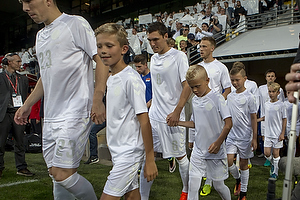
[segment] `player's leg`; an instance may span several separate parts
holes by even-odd
[[[234,194],[235,196],[239,195],[240,191],[241,183],[240,184],[241,180],[240,177],[239,168],[235,165],[234,160],[235,155],[238,153],[237,148],[237,141],[235,141],[229,138],[227,138],[226,143],[226,148],[228,165],[228,169],[230,173],[236,181],[234,188]]]
[[[276,179],[278,178],[278,174],[279,166],[278,166],[280,159],[280,150],[283,146],[283,141],[279,141],[281,142],[277,142],[273,148],[273,164],[274,168],[272,173],[271,176]]]
[[[240,178],[241,182],[240,195],[240,199],[242,199],[245,195],[246,197],[247,191],[247,190],[249,179],[249,173],[248,162],[248,158],[245,159],[241,158],[240,161]]]
[[[125,194],[125,200],[140,200],[141,198],[138,187],[137,189],[131,191]]]
[[[54,177],[56,183],[63,187],[67,190],[78,199],[97,199],[96,195],[94,191],[93,187],[89,181],[77,173],[77,169],[79,166],[85,147],[87,141],[88,135],[91,125],[90,118],[84,119],[77,119],[67,120],[62,122],[50,123],[45,122],[45,126],[48,126],[43,136],[43,141],[47,141],[45,147],[43,148],[45,160],[49,169],[49,173]],[[54,196],[58,196],[58,194],[54,194]]]
[[[229,188],[225,185],[224,181],[213,181],[213,185],[215,189],[218,193],[222,199],[223,200],[231,200],[231,196]]]

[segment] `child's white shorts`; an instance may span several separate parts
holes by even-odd
[[[43,132],[43,153],[46,164],[48,168],[53,167],[51,166],[62,168],[78,168],[86,145],[92,122],[91,124],[90,118],[82,118],[78,119],[68,119],[61,121],[44,121]]]
[[[155,151],[159,152],[160,148],[163,155],[163,158],[176,157],[181,157],[185,155],[186,155],[186,128],[178,126],[176,127],[171,127],[164,123],[153,120],[150,119],[150,121],[152,129],[152,133],[154,136],[157,135],[159,140],[158,141],[154,141],[154,151]]]
[[[138,171],[141,167],[143,162],[143,157],[141,160],[136,162],[131,163],[133,162],[123,161],[125,160],[115,162],[113,167],[107,179],[103,192],[106,194],[116,197],[121,197],[127,193],[136,189],[139,187],[138,178]]]
[[[271,147],[275,148],[279,149],[277,148],[282,148],[283,146],[283,141],[279,141],[278,138],[273,138],[265,137],[264,142],[264,147]]]
[[[240,158],[245,159],[252,158],[253,156],[253,152],[251,146],[251,141],[244,141],[232,140],[231,138],[227,138],[226,141],[226,148],[227,154],[239,154],[240,156]]]
[[[196,154],[193,154],[193,150],[190,160],[189,176],[193,176],[197,177],[201,176],[201,177],[205,176],[210,179],[214,181],[221,181],[227,179],[229,175],[228,173],[228,169],[227,158],[221,159],[211,159],[213,160],[208,159],[204,159],[200,157]]]

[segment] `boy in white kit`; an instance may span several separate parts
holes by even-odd
[[[277,179],[278,177],[278,164],[280,159],[279,150],[283,147],[283,143],[286,127],[287,119],[286,113],[286,109],[283,102],[278,99],[278,95],[281,93],[279,91],[281,86],[277,83],[272,83],[268,85],[268,90],[270,101],[267,101],[264,106],[264,110],[262,112],[262,117],[256,121],[265,121],[265,129],[264,152],[266,159],[270,161],[271,165],[271,169],[270,174],[271,177]],[[271,151],[273,151],[273,155],[271,155]]]
[[[232,116],[232,120],[233,126],[228,135],[226,141],[226,146],[228,162],[228,167],[229,171],[233,176],[236,180],[236,184],[234,188],[234,195],[239,196],[238,200],[246,200],[246,195],[249,177],[248,160],[249,158],[253,157],[253,152],[257,147],[257,108],[254,95],[250,91],[245,88],[244,84],[247,79],[245,69],[241,66],[234,65],[230,72],[230,76],[232,84],[236,90],[232,92],[228,95],[227,102],[230,112]],[[235,154],[239,154],[240,158],[240,173],[238,167],[233,163]]]
[[[207,177],[213,181],[213,185],[215,189],[219,194],[223,200],[231,200],[230,189],[224,184],[224,180],[228,178],[228,172],[227,159],[224,141],[232,126],[231,116],[228,108],[222,95],[208,87],[209,79],[205,69],[199,65],[191,65],[186,74],[186,79],[193,92],[196,96],[193,97],[192,102],[193,109],[191,121],[180,121],[177,125],[191,128],[195,128],[195,135],[194,148],[192,152],[190,160],[189,179],[189,183],[188,200],[198,200],[199,194],[199,190],[201,183],[202,177],[207,174]]]
[[[150,24],[147,31],[148,40],[155,54],[151,57],[150,70],[152,81],[152,103],[149,112],[149,116],[152,128],[153,135],[155,134],[159,136],[159,142],[153,145],[155,150],[160,146],[163,154],[163,158],[176,157],[179,167],[179,171],[182,179],[183,187],[180,200],[184,200],[187,198],[188,186],[188,173],[189,161],[186,155],[186,129],[182,127],[170,127],[167,125],[176,126],[179,120],[184,120],[185,115],[183,109],[191,93],[191,91],[185,79],[185,75],[188,68],[188,60],[186,55],[182,52],[169,47],[167,43],[168,33],[167,29],[163,23],[155,22]],[[152,182],[146,182],[146,180],[142,178],[140,191],[142,200],[148,199]],[[142,177],[143,170],[141,170],[141,175]]]
[[[260,86],[259,87],[259,91],[260,99],[259,97],[260,103],[260,117],[262,117],[262,112],[265,108],[264,109],[265,102],[269,101],[270,99],[268,91],[268,86],[276,80],[276,75],[274,70],[272,69],[268,69],[265,73],[265,78],[267,82],[268,83]],[[260,124],[260,133],[257,134],[261,136],[260,146],[262,150],[264,149],[263,144],[264,143],[265,123],[263,120]],[[283,102],[284,100],[284,93],[281,87],[280,90],[280,94],[278,94],[278,99]],[[265,166],[270,166],[270,163],[267,159],[264,165]]]
[[[38,81],[34,90],[27,99],[24,104],[15,114],[15,121],[19,124],[23,124],[27,122],[27,117],[33,104],[44,96],[44,117],[43,140],[43,154],[50,176],[53,180],[53,191],[54,199],[82,199],[95,200],[97,197],[90,182],[80,175],[77,172],[85,147],[88,138],[91,125],[90,114],[95,122],[100,123],[104,122],[104,105],[102,101],[105,89],[105,84],[108,72],[108,68],[104,66],[97,54],[96,40],[92,30],[88,22],[83,18],[79,16],[68,15],[59,11],[55,0],[22,0],[23,10],[37,23],[44,23],[45,27],[38,32],[36,38],[36,51],[38,58],[41,73],[41,77]],[[93,96],[93,67],[92,60],[96,61],[96,81],[94,97]],[[98,112],[102,106],[102,118]]]
[[[104,64],[110,67],[112,74],[107,81],[107,143],[112,157],[113,167],[109,175],[100,200],[116,200],[125,195],[125,199],[132,199],[136,200],[140,199],[138,187],[138,171],[141,166],[145,155],[146,157],[144,172],[144,177],[149,181],[153,180],[157,175],[157,169],[155,164],[151,128],[148,116],[148,110],[145,99],[145,86],[139,74],[131,67],[126,65],[123,59],[123,55],[128,51],[127,31],[121,26],[113,23],[109,23],[98,27],[95,31],[97,41],[98,53]]]

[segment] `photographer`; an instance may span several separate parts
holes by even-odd
[[[216,38],[219,36],[216,36],[216,34],[221,32],[222,30],[222,25],[219,23],[218,18],[217,16],[213,16],[210,20],[210,23],[209,32],[213,33],[213,37]]]

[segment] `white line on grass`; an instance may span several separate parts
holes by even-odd
[[[5,184],[0,185],[0,188],[5,187],[13,186],[16,185],[21,184],[34,182],[39,181],[35,179],[33,180],[28,180],[15,182],[11,183]]]

